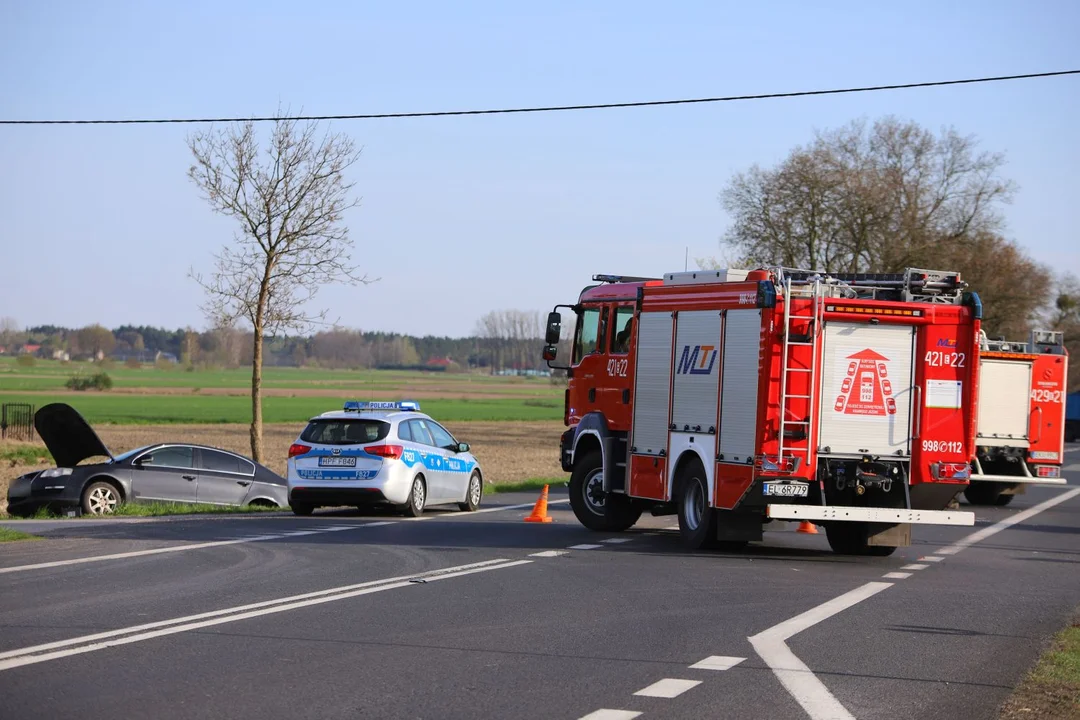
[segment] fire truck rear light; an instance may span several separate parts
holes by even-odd
[[[971,476],[971,469],[969,463],[934,463],[932,466],[933,477],[937,480],[952,480],[956,481],[969,480]]]
[[[793,473],[797,471],[801,465],[802,458],[797,456],[787,456],[783,458],[776,456],[763,455],[757,458],[757,465],[763,472],[778,473]]]
[[[397,445],[375,445],[365,447],[364,450],[368,454],[389,459],[399,459],[403,452],[403,446]]]
[[[308,453],[312,448],[309,446],[297,443],[295,443],[290,446],[288,453],[288,457],[290,458]]]
[[[1036,470],[1036,476],[1042,478],[1060,478],[1060,468],[1056,466],[1039,466]]]

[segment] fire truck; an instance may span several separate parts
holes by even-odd
[[[887,555],[909,544],[912,524],[974,525],[974,513],[949,509],[968,484],[974,455],[981,302],[956,273],[913,269],[893,274],[829,274],[780,268],[669,273],[658,279],[597,274],[574,305],[557,305],[549,315],[543,355],[550,367],[568,372],[560,462],[570,478],[570,503],[580,523],[596,531],[624,531],[644,513],[678,516],[681,538],[688,548],[739,546],[762,539],[763,528],[801,521],[823,526],[832,550],[846,555]],[[563,308],[576,315],[568,364],[557,364]]]
[[[970,484],[963,494],[974,505],[1007,505],[1015,495],[1025,492],[1028,485],[1066,484],[1061,474],[1064,451],[1068,357],[1062,333],[1050,331],[1034,331],[1027,342],[1008,342],[1003,339],[991,340],[980,334],[980,379],[978,391],[976,455]]]

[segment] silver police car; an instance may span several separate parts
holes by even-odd
[[[442,426],[420,410],[417,402],[362,402],[348,401],[341,411],[327,412],[313,418],[289,450],[287,477],[289,503],[296,515],[309,515],[319,506],[352,506],[391,505],[411,516],[419,516],[428,505],[456,503],[463,512],[476,510],[482,499],[483,479],[481,468],[466,443],[460,443]]]

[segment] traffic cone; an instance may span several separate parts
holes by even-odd
[[[548,506],[548,485],[544,485],[540,496],[534,506],[532,513],[523,520],[526,522],[531,522],[548,523],[553,522],[552,518],[548,515],[547,504]]]
[[[818,534],[816,527],[813,523],[804,520],[800,524],[797,530],[798,533],[813,534]]]

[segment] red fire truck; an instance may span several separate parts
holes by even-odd
[[[1004,506],[1031,484],[1066,484],[1060,470],[1064,459],[1068,355],[1061,332],[1035,331],[1027,342],[1011,342],[980,337],[980,379],[978,391],[977,429],[977,453],[974,463],[975,471],[964,495],[971,504]]]
[[[974,525],[973,513],[947,510],[968,483],[974,451],[981,301],[955,273],[910,269],[901,274],[832,274],[776,268],[672,273],[658,279],[597,275],[572,306],[560,305],[549,315],[544,356],[550,365],[568,372],[561,464],[571,474],[570,500],[578,520],[591,530],[620,531],[632,526],[643,512],[678,515],[681,537],[689,548],[760,541],[764,526],[774,521],[806,521],[823,526],[834,552],[885,556],[910,543],[911,524]],[[562,320],[561,307],[577,315],[569,365],[556,365]]]

